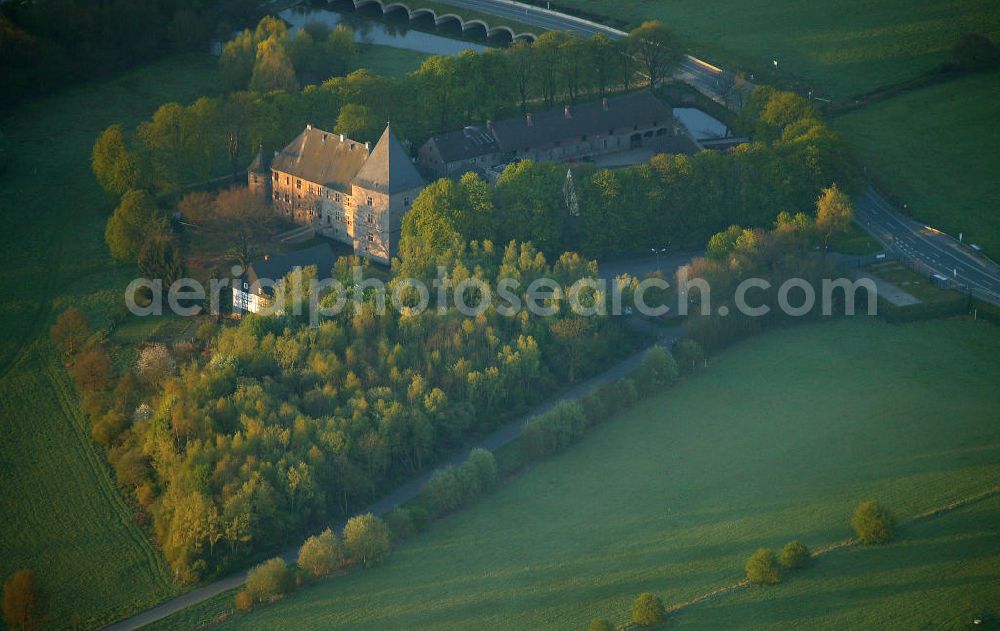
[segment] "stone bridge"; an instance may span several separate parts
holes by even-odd
[[[394,15],[405,16],[410,23],[432,22],[434,26],[439,28],[453,25],[458,27],[464,36],[477,37],[490,41],[509,43],[520,41],[533,42],[538,36],[534,33],[528,32],[516,33],[510,27],[502,26],[491,27],[488,23],[481,19],[465,19],[458,15],[451,13],[440,13],[430,8],[421,8],[411,9],[407,3],[381,0],[342,0],[333,4],[353,5],[354,9],[358,10],[371,6],[377,7],[385,18]],[[412,0],[417,4],[421,0]]]

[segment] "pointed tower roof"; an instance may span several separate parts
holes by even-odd
[[[354,179],[354,183],[363,188],[390,195],[425,186],[426,184],[415,168],[403,147],[387,125],[385,131]]]
[[[266,173],[270,171],[270,160],[266,159],[263,154],[263,149],[261,146],[254,159],[248,168],[248,171],[258,173]]]

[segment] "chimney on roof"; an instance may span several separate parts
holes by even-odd
[[[526,116],[526,120],[527,126],[531,127],[534,125],[533,118],[531,113],[527,113]]]
[[[365,142],[365,149],[369,151],[371,150],[371,143],[369,142]]]
[[[312,130],[312,126],[311,123],[307,123],[306,128],[308,130]]]
[[[609,109],[609,102],[607,97],[606,97],[602,99],[602,106],[604,111],[608,111]]]
[[[345,141],[345,136],[344,134],[340,134],[339,136],[341,144],[342,143]]]
[[[570,119],[572,118],[572,116],[569,105],[564,106],[564,114],[565,118]]]

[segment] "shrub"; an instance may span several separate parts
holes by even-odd
[[[287,565],[283,559],[276,557],[252,569],[248,574],[245,590],[254,602],[262,602],[285,593],[291,585],[291,575]]]
[[[40,628],[42,617],[39,592],[33,572],[24,568],[16,572],[3,583],[3,611],[8,629],[31,629]]]
[[[305,541],[299,552],[297,564],[303,571],[314,577],[329,575],[343,563],[343,549],[335,534],[329,528],[318,535],[312,536]]]
[[[367,568],[376,566],[384,562],[388,558],[391,547],[390,533],[383,520],[370,513],[352,517],[344,527],[343,540],[348,556],[353,562],[358,563]]]
[[[894,519],[890,513],[883,508],[875,500],[867,500],[858,506],[851,520],[851,524],[859,540],[866,545],[886,543],[893,540],[895,524]]]
[[[746,571],[746,577],[751,583],[760,584],[775,584],[780,582],[781,578],[780,569],[777,560],[773,551],[766,548],[761,548],[756,551],[748,560],[745,567]]]
[[[430,515],[427,510],[419,507],[415,507],[408,510],[414,528],[416,532],[424,532],[430,527]]]
[[[779,559],[781,566],[786,569],[796,569],[804,567],[810,562],[810,549],[798,540],[790,542],[784,546]]]
[[[456,468],[452,466],[448,466],[433,473],[431,477],[422,490],[426,503],[432,512],[437,515],[445,514],[458,508],[463,503],[463,493],[462,484]]]
[[[413,536],[416,532],[416,530],[410,510],[398,506],[387,515],[385,520],[391,536],[392,542],[397,543],[405,540]]]
[[[682,374],[689,374],[695,371],[704,363],[705,357],[704,352],[700,345],[695,341],[688,338],[684,338],[676,345],[677,360]]]
[[[234,600],[236,609],[240,611],[247,611],[251,609],[253,605],[253,599],[249,592],[245,589],[237,593]]]
[[[600,619],[593,619],[588,627],[588,631],[614,631],[614,627],[611,623],[606,620]]]
[[[72,306],[61,313],[50,330],[50,334],[53,341],[60,350],[67,355],[72,355],[79,351],[92,332],[89,323],[81,310]]]
[[[489,492],[495,489],[498,482],[498,471],[496,461],[493,453],[483,449],[477,448],[472,450],[463,467],[469,469],[474,475],[477,487],[477,492],[481,494]]]
[[[678,378],[679,372],[676,360],[670,352],[659,346],[654,346],[645,354],[642,367],[649,391],[670,386]]]
[[[653,594],[647,592],[638,596],[634,602],[631,617],[631,621],[635,624],[642,626],[653,626],[663,624],[666,620],[666,615],[663,603],[661,599]]]

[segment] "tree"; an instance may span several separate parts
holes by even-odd
[[[632,623],[642,626],[652,626],[661,625],[666,622],[666,614],[662,599],[651,593],[646,592],[638,596],[634,602],[631,615],[631,619]]]
[[[966,33],[959,38],[952,50],[953,56],[959,68],[964,71],[973,71],[988,68],[996,64],[1000,57],[1000,50],[989,38],[977,33]]]
[[[3,584],[3,611],[8,628],[14,631],[29,631],[41,628],[43,618],[40,601],[40,596],[33,572],[27,569],[22,569],[10,576]]]
[[[672,384],[679,377],[679,370],[676,362],[672,354],[668,351],[660,346],[656,346],[648,351],[644,357],[643,362],[643,366],[655,386],[666,387]]]
[[[167,231],[166,223],[150,194],[142,190],[131,190],[126,193],[107,223],[105,231],[105,240],[113,258],[122,262],[135,260],[141,247],[147,240],[165,235]]]
[[[155,236],[144,243],[138,253],[137,262],[140,273],[146,279],[161,279],[164,291],[168,290],[172,284],[184,276],[183,260],[178,245],[172,237],[164,234]]]
[[[795,540],[788,543],[784,547],[779,558],[781,566],[786,570],[797,569],[804,567],[809,563],[811,557],[809,548],[799,541]]]
[[[388,557],[391,547],[390,533],[382,519],[369,513],[352,517],[345,526],[343,536],[344,545],[348,555],[355,563],[359,563],[365,568],[377,566],[384,562]]]
[[[75,307],[70,307],[59,315],[50,330],[50,334],[53,341],[60,350],[67,355],[72,355],[79,351],[92,333],[88,320],[82,311]]]
[[[154,344],[143,348],[136,363],[136,370],[140,378],[148,384],[158,387],[162,380],[176,372],[176,362],[164,344]]]
[[[853,204],[849,196],[841,191],[835,183],[832,187],[823,189],[817,202],[816,227],[824,236],[824,243],[828,245],[833,235],[845,232],[850,226],[854,216]]]
[[[299,85],[292,62],[282,42],[273,37],[260,42],[257,48],[256,59],[249,87],[256,92],[269,92],[275,90],[283,90],[289,92],[298,91]]]
[[[73,377],[78,390],[83,393],[98,393],[106,391],[110,387],[112,373],[111,362],[106,351],[100,347],[93,347],[78,354],[70,371]]]
[[[278,556],[252,569],[247,575],[246,590],[255,602],[262,602],[271,598],[285,593],[291,587],[291,575],[285,561]]]
[[[774,553],[772,550],[765,548],[760,548],[747,560],[745,568],[746,570],[746,577],[751,583],[760,584],[775,584],[780,582],[781,578],[781,571]]]
[[[252,34],[249,30],[245,30],[225,44],[219,58],[220,72],[223,84],[228,90],[238,90],[247,88],[253,73],[255,59],[256,45]]]
[[[343,563],[343,548],[333,531],[328,529],[318,535],[308,538],[300,549],[297,563],[300,569],[315,577],[329,575]]]
[[[220,250],[238,260],[244,268],[248,266],[261,242],[272,234],[276,219],[274,213],[266,201],[246,187],[233,187],[219,193],[214,200],[205,193],[193,193],[183,198],[178,207],[186,219],[198,226],[200,230],[198,237],[209,248]]]
[[[649,79],[651,88],[656,86],[682,58],[683,53],[680,45],[671,31],[662,22],[654,20],[646,22],[629,33],[628,40],[630,51],[636,58]]]
[[[93,173],[104,190],[116,196],[121,196],[138,185],[140,176],[137,156],[127,148],[123,129],[121,125],[116,124],[109,127],[101,133],[93,147],[91,161],[91,165]]]
[[[334,131],[360,141],[374,141],[378,139],[384,127],[384,122],[379,119],[372,110],[363,105],[350,103],[342,107],[338,115]]]
[[[588,627],[588,631],[614,631],[615,627],[609,621],[602,619],[595,619],[591,621]]]
[[[433,56],[426,59],[414,75],[424,89],[427,101],[431,106],[432,111],[431,116],[438,120],[438,129],[442,131],[449,129],[452,116],[457,101],[456,94],[459,90],[458,79],[459,62],[457,58],[449,56]]]
[[[593,73],[593,79],[601,97],[605,97],[613,81],[619,63],[618,58],[619,51],[612,40],[606,35],[601,32],[592,37],[588,44],[589,56],[588,60]]]
[[[869,500],[859,504],[851,520],[851,524],[859,540],[866,545],[887,543],[894,538],[895,520],[891,514],[874,500]]]

